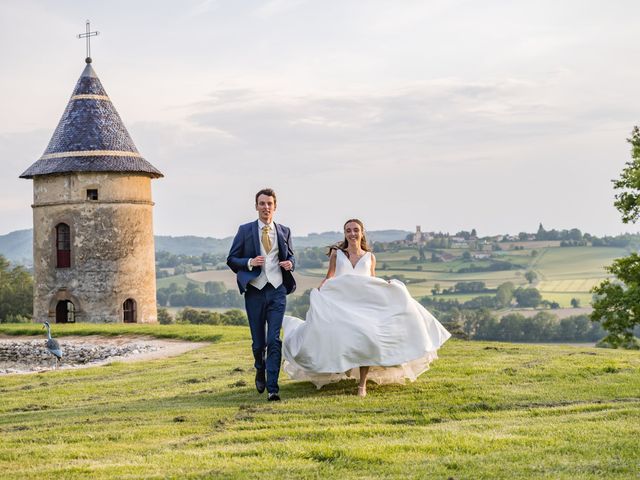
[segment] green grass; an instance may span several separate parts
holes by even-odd
[[[180,339],[190,341],[209,341],[214,342],[223,341],[233,341],[244,337],[243,330],[229,326],[189,325],[129,324],[103,324],[77,323],[75,324],[55,324],[52,328],[54,336],[74,335],[78,336],[101,335],[108,336],[131,335],[144,335],[167,339]],[[27,335],[44,335],[43,325],[39,324],[0,324],[0,335],[10,335],[14,336]]]
[[[354,382],[342,382],[317,390],[309,383],[281,382],[282,403],[269,403],[252,389],[250,342],[246,327],[194,327],[217,343],[175,358],[135,363],[115,363],[102,367],[0,377],[0,478],[42,479],[161,478],[339,478],[572,479],[638,478],[640,457],[637,441],[640,430],[640,355],[636,352],[604,350],[583,347],[522,345],[501,343],[449,341],[440,352],[440,359],[417,382],[403,386],[371,386],[367,399],[356,398]],[[187,326],[73,326],[55,331],[160,335],[170,328],[178,338],[190,338],[195,332]],[[2,325],[1,333],[18,332],[24,325]]]

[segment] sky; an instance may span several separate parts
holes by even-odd
[[[548,229],[578,228],[597,235],[639,231],[636,225],[623,225],[614,207],[612,183],[631,156],[626,138],[639,122],[640,82],[637,0],[598,1],[500,0],[263,0],[110,0],[1,0],[0,5],[0,159],[4,168],[0,180],[0,234],[32,227],[32,181],[17,178],[44,152],[84,66],[85,42],[76,36],[84,31],[86,18],[100,34],[91,43],[93,66],[141,154],[166,176],[153,182],[154,228],[157,235],[194,235],[224,237],[235,234],[238,224],[255,219],[254,193],[266,186],[278,192],[278,207],[275,220],[291,227],[294,235],[340,230],[346,218],[360,217],[368,230],[396,229],[452,232],[476,228],[479,235],[536,231],[540,221]]]

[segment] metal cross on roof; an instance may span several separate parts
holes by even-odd
[[[90,37],[99,35],[98,31],[91,32],[90,29],[90,22],[88,19],[86,22],[86,32],[81,34],[78,34],[78,38],[86,38],[86,50],[87,52],[86,63],[91,63],[90,48]]]

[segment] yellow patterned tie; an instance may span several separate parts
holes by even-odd
[[[264,226],[262,229],[262,238],[261,240],[266,252],[268,253],[271,251],[272,245],[271,240],[269,234],[269,230],[270,230],[269,226]]]

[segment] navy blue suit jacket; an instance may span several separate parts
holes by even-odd
[[[240,226],[232,244],[227,260],[227,264],[233,272],[237,274],[237,283],[241,294],[245,292],[249,282],[259,276],[261,272],[261,267],[254,267],[250,271],[248,265],[249,259],[261,255],[258,222],[257,220]],[[295,268],[295,259],[291,243],[291,238],[290,229],[282,225],[274,223],[278,245],[279,254],[278,252],[279,261],[290,260]],[[296,289],[296,283],[292,274],[293,267],[291,271],[287,271],[281,268],[283,280],[287,295]]]

